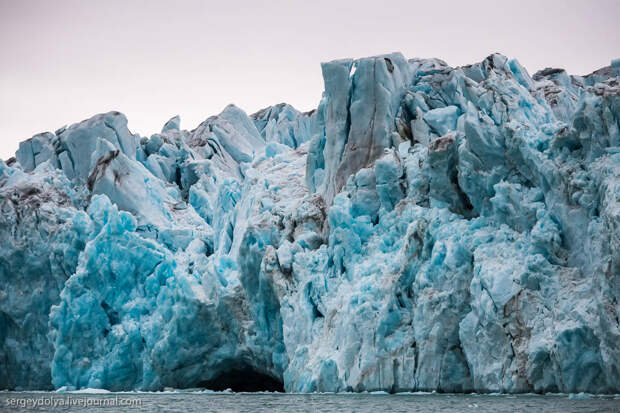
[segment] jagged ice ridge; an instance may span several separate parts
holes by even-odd
[[[14,158],[0,164],[0,388],[18,389],[87,388],[159,390],[165,387],[248,388],[254,382],[295,392],[329,391],[564,392],[620,393],[620,60],[587,76],[570,76],[562,69],[545,69],[532,76],[516,61],[495,53],[479,63],[454,69],[439,59],[407,59],[398,53],[356,60],[346,59],[321,64],[326,90],[317,109],[305,114],[284,103],[248,116],[232,104],[191,131],[181,129],[178,116],[167,122],[160,133],[147,138],[129,132],[125,116],[115,111],[22,142]]]

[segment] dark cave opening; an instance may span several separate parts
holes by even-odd
[[[230,368],[209,381],[200,382],[199,387],[215,391],[223,391],[229,389],[235,392],[260,392],[264,391],[277,392],[285,392],[282,381],[269,375],[258,372],[253,368],[248,366]]]

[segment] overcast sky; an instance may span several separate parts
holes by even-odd
[[[401,50],[406,57],[439,57],[453,66],[479,61],[494,51],[516,58],[532,73],[545,67],[564,67],[572,74],[586,74],[609,64],[612,58],[620,57],[620,1],[510,1],[427,1],[366,0],[348,1],[329,0],[293,1],[162,1],[0,0],[0,158],[12,157],[20,142],[39,132],[56,129],[105,111],[118,110],[128,115],[130,130],[146,136],[159,131],[166,120],[179,113],[183,129],[192,129],[209,116],[219,113],[228,103],[234,103],[249,113],[276,103],[287,102],[304,111],[317,106],[323,89],[319,62],[346,57],[361,57]]]

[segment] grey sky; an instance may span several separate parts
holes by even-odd
[[[20,142],[38,132],[55,129],[105,111],[118,110],[126,113],[131,131],[146,135],[159,131],[165,121],[175,114],[181,114],[182,127],[190,129],[209,116],[219,113],[227,103],[234,103],[250,113],[269,105],[285,101],[304,111],[317,106],[323,87],[319,62],[345,57],[359,57],[401,50],[406,57],[440,57],[453,66],[476,62],[495,51],[518,59],[531,73],[548,66],[563,67],[573,74],[585,74],[610,63],[611,58],[620,57],[620,1],[519,1],[508,4],[498,1],[365,1],[164,1],[110,0],[102,1],[59,0],[39,1],[0,1],[0,159],[12,156]]]

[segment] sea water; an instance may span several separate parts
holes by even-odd
[[[99,391],[83,391],[70,393],[48,392],[0,392],[0,411],[93,412],[196,412],[357,412],[361,413],[400,412],[553,412],[561,413],[576,412],[620,412],[620,396],[596,396],[584,394],[568,395],[503,395],[412,393],[395,394],[375,393],[322,394],[244,393],[177,391],[150,393],[131,392],[127,393],[111,393]]]

